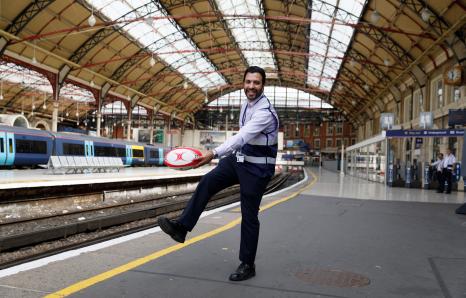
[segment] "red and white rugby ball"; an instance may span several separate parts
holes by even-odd
[[[195,161],[196,158],[202,157],[202,153],[198,150],[193,148],[187,147],[180,147],[172,150],[168,152],[165,156],[164,160],[164,164],[169,167],[177,169],[188,169],[196,165],[200,161]]]

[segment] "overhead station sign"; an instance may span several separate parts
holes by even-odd
[[[462,137],[464,134],[464,130],[452,129],[441,129],[437,130],[386,130],[386,138],[415,137],[452,137]]]

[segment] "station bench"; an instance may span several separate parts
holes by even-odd
[[[110,172],[119,172],[120,169],[124,167],[124,165],[121,158],[115,157],[95,157],[73,156],[51,156],[48,163],[48,169],[54,174],[71,174],[75,173]]]

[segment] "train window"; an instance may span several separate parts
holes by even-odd
[[[94,148],[95,156],[110,157],[119,157],[118,152],[118,150],[119,148],[110,147],[106,146],[94,146]]]
[[[150,158],[153,159],[158,159],[159,157],[159,150],[151,150],[150,153]]]
[[[47,152],[47,145],[46,141],[27,140],[23,140],[17,139],[16,142],[15,146],[16,150],[16,153],[20,153],[39,154],[46,154]]]
[[[117,150],[117,157],[126,157],[126,149],[124,148],[116,148]]]
[[[4,153],[4,139],[2,138],[0,138],[0,152],[3,153]]]
[[[140,149],[133,149],[133,157],[140,158],[144,157],[144,153],[143,153],[144,151]]]
[[[64,143],[63,144],[63,154],[66,155],[84,156],[84,144],[83,144]]]

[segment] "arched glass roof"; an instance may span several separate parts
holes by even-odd
[[[90,4],[102,13],[112,21],[121,20],[121,18],[132,20],[129,23],[121,22],[121,29],[125,31],[139,42],[146,48],[199,87],[205,91],[212,87],[226,84],[225,79],[216,70],[210,61],[206,58],[195,44],[189,37],[184,35],[178,24],[168,17],[169,15],[156,1],[148,0],[116,1],[112,0],[87,0]],[[149,63],[155,64],[155,60],[149,60]],[[135,22],[134,19],[141,19]]]
[[[319,98],[309,93],[294,88],[274,86],[266,86],[264,89],[264,93],[271,102],[275,108],[294,108],[298,107],[306,109],[332,109],[333,107]],[[238,90],[221,96],[216,100],[214,100],[207,106],[212,107],[240,107],[246,98],[243,90]]]
[[[309,53],[312,57],[308,63],[308,83],[314,86],[325,90],[330,91],[335,80],[347,48],[355,29],[347,24],[357,24],[366,1],[361,0],[351,1],[329,0],[322,1],[314,0],[312,3],[312,19],[317,20],[310,23]]]
[[[254,0],[238,0],[234,1],[230,0],[216,0],[217,6],[225,17],[227,24],[240,48],[240,49],[248,51],[243,51],[243,54],[249,65],[256,65],[268,70],[276,70],[276,64],[275,59],[271,50],[272,48],[266,27],[265,20],[261,19],[253,19],[251,18],[245,19],[241,22],[237,22],[238,17],[231,17],[231,15],[239,15],[259,16],[264,15],[264,12],[258,1]],[[251,41],[253,41],[255,46],[260,46],[255,51],[251,51]]]

